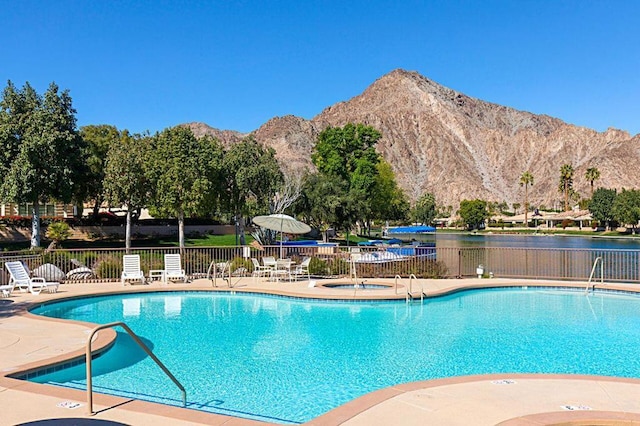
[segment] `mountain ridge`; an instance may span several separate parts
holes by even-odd
[[[640,188],[640,178],[632,168],[640,159],[640,134],[632,137],[627,131],[611,128],[602,132],[566,123],[558,118],[523,111],[474,98],[439,84],[416,72],[397,69],[377,79],[359,95],[327,107],[310,120],[290,115],[272,118],[253,132],[257,141],[276,150],[276,157],[286,173],[298,173],[306,168],[313,170],[310,157],[317,135],[328,126],[342,126],[350,122],[360,122],[377,128],[383,135],[376,149],[391,164],[399,184],[413,202],[424,192],[433,192],[439,204],[456,207],[462,199],[480,198],[492,201],[522,204],[524,195],[518,179],[528,169],[534,176],[534,184],[529,190],[530,202],[535,205],[554,206],[561,202],[562,196],[557,190],[560,165],[567,163],[575,168],[574,188],[585,197],[590,196],[590,183],[583,178],[587,167],[597,167],[602,175],[595,185],[613,188]],[[246,134],[213,128],[202,123],[188,123],[196,135],[211,134],[227,145],[242,139]]]

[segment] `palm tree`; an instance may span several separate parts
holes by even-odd
[[[520,186],[525,186],[525,191],[524,212],[525,210],[524,223],[525,227],[528,227],[528,190],[528,186],[534,184],[534,177],[529,171],[525,171],[520,178]]]
[[[600,171],[595,167],[591,167],[586,170],[585,177],[590,183],[591,187],[591,198],[593,198],[594,188],[594,181],[598,180],[600,177]]]
[[[573,183],[574,169],[572,165],[568,164],[563,164],[560,169],[560,179],[558,191],[564,194],[564,203],[565,211],[569,211],[569,195],[572,189]]]

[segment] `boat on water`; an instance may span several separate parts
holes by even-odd
[[[420,243],[431,244],[435,247],[436,239],[436,228],[424,225],[420,225],[418,226],[404,226],[388,228],[387,235],[390,237],[399,239],[406,243],[411,243],[416,242]]]

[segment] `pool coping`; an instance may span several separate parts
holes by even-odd
[[[494,375],[466,376],[407,383],[372,392],[334,409],[308,422],[311,425],[341,424],[401,394],[422,389],[492,380],[508,377],[517,377],[521,380],[529,379],[542,380],[585,380],[635,384],[640,390],[640,380],[599,376],[520,374],[498,374]],[[11,315],[29,321],[51,321],[91,328],[96,325],[89,323],[44,317],[29,313],[29,310],[43,303],[69,299],[129,293],[185,291],[214,291],[255,293],[297,298],[335,300],[352,300],[340,294],[319,294],[315,291],[288,287],[284,283],[281,288],[257,288],[249,283],[244,287],[213,287],[201,283],[193,285],[147,286],[125,287],[106,284],[110,288],[88,294],[84,292],[72,295],[48,294],[44,298],[32,297]],[[94,393],[95,404],[102,413],[110,407],[142,414],[152,412],[175,420],[211,424],[240,424],[245,425],[270,424],[264,422],[234,417],[103,394]],[[62,397],[85,402],[86,391],[39,384],[10,377],[85,357],[84,349],[69,350],[61,355],[29,363],[13,365],[10,371],[0,371],[0,386],[9,390],[17,390],[37,395]],[[430,297],[437,297],[462,291],[491,288],[549,287],[554,288],[585,289],[586,283],[556,281],[488,280],[463,279],[459,280],[443,280],[452,285],[430,291]],[[510,426],[523,423],[508,423],[510,421],[534,424],[539,421],[565,422],[569,419],[590,419],[631,420],[640,422],[640,413],[625,413],[618,411],[589,411],[591,412],[537,413],[508,420],[502,423]],[[93,343],[94,352],[105,350],[112,344],[116,334],[113,329],[100,331]],[[634,293],[640,293],[634,286],[620,284],[606,284],[595,288]],[[404,299],[404,295],[380,295],[371,289],[362,300],[375,300]],[[83,284],[69,284],[77,288]]]

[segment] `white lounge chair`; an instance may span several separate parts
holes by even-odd
[[[10,276],[9,284],[23,292],[29,291],[31,293],[35,295],[40,294],[42,290],[46,290],[50,293],[56,293],[60,284],[57,282],[46,282],[44,278],[36,277],[30,277],[25,266],[19,261],[5,262],[5,266],[9,272]]]
[[[121,281],[124,286],[127,281],[139,281],[143,284],[145,284],[145,279],[144,274],[140,267],[140,255],[123,255],[123,269],[121,277]]]
[[[266,266],[260,265],[260,264],[256,258],[251,258],[251,260],[253,264],[253,271],[252,275],[254,278],[254,282],[258,277],[265,276],[270,276],[271,274],[272,269],[270,266]]]
[[[182,269],[181,260],[181,254],[164,254],[164,267],[163,280],[166,284],[170,280],[177,280],[179,279],[185,282],[187,281],[186,274],[184,269]]]

